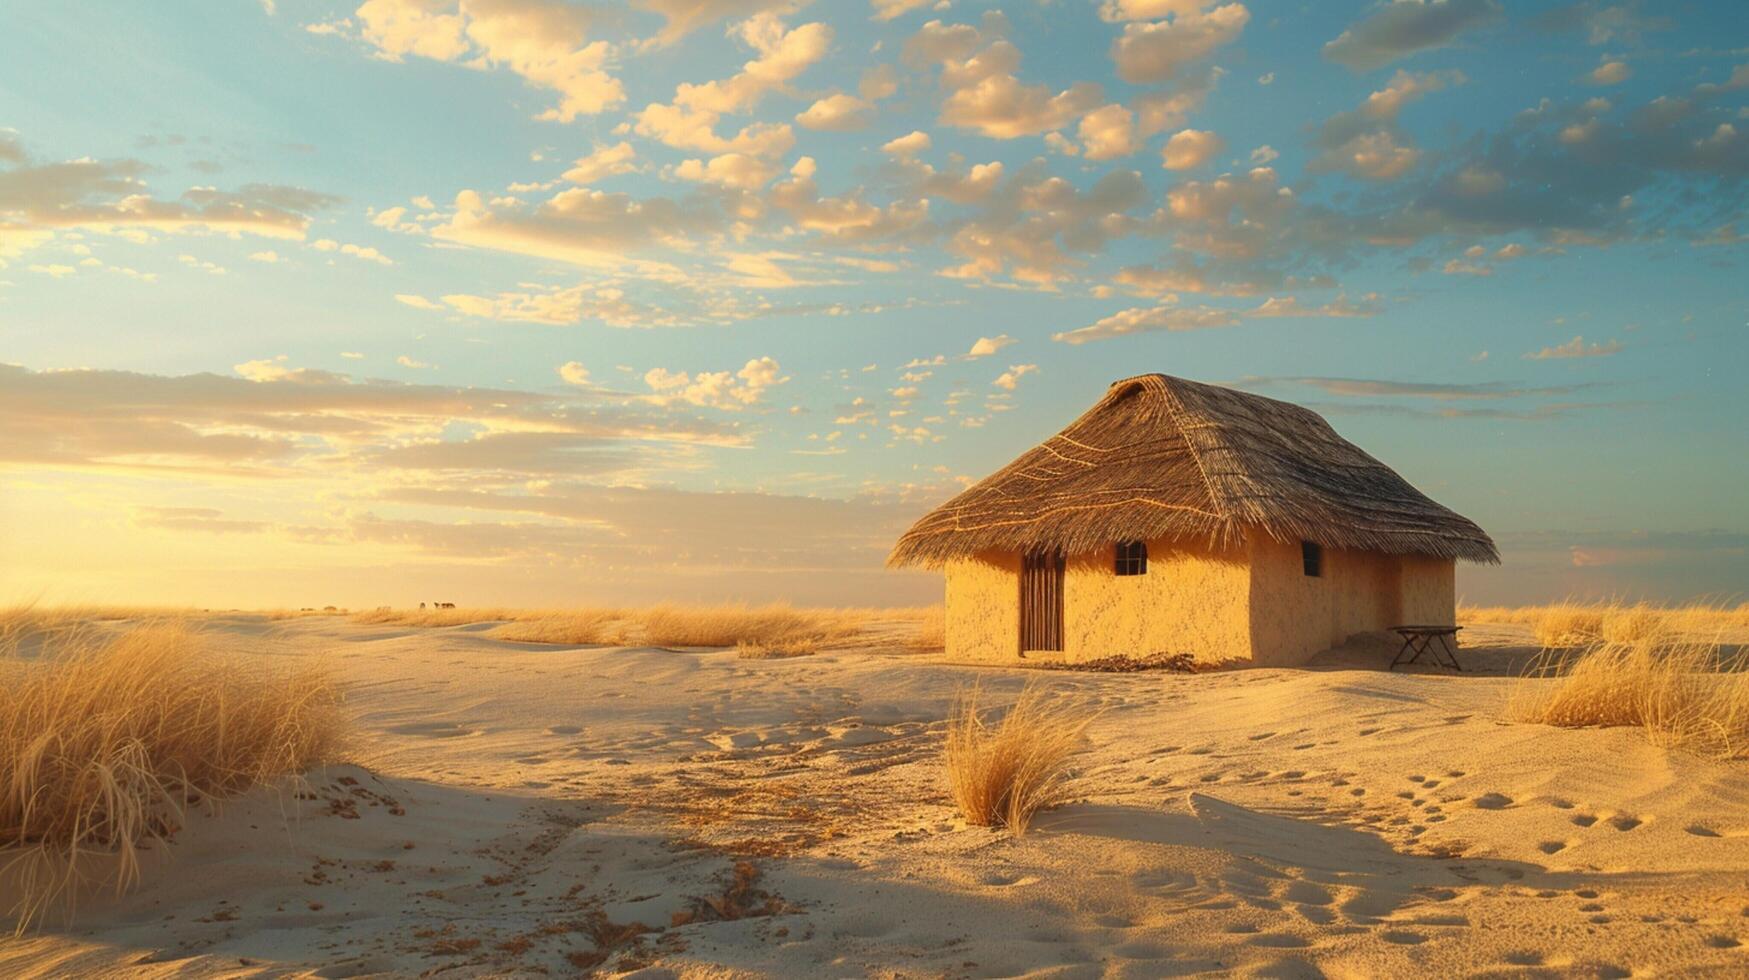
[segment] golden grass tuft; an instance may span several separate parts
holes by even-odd
[[[912,650],[919,652],[933,652],[945,650],[946,636],[945,606],[937,605],[921,609],[918,614],[918,628],[906,645]]]
[[[1086,731],[1097,715],[1079,701],[1048,693],[1042,686],[1029,685],[998,721],[991,722],[980,705],[981,691],[975,686],[959,695],[949,713],[946,746],[946,768],[950,793],[963,817],[974,826],[1002,826],[1017,836],[1023,834],[1038,811],[1067,801],[1070,783],[1068,762],[1080,747]]]
[[[742,640],[736,644],[737,658],[751,660],[784,659],[814,655],[817,651],[815,643],[805,639],[791,639],[766,642]]]
[[[808,643],[817,645],[852,638],[882,620],[928,621],[929,609],[799,608],[780,603],[755,606],[736,604],[688,606],[671,603],[639,608],[587,607],[568,609],[462,608],[439,610],[396,609],[374,610],[353,615],[354,622],[419,627],[443,627],[490,622],[499,623],[493,634],[501,639],[539,643],[673,646],[682,647],[737,647],[743,644],[778,646]]]
[[[1653,629],[1628,638],[1601,639],[1579,650],[1547,651],[1513,691],[1507,712],[1514,720],[1567,727],[1641,727],[1654,743],[1719,758],[1749,758],[1749,659],[1742,650],[1729,654],[1715,641],[1677,636],[1667,629]],[[1620,627],[1622,638],[1632,633],[1631,624]]]
[[[1749,629],[1749,604],[1730,606],[1699,602],[1670,607],[1657,606],[1642,602],[1629,605],[1618,601],[1568,602],[1539,606],[1513,607],[1459,607],[1457,618],[1462,624],[1513,624],[1530,626],[1544,648],[1588,647],[1600,642],[1627,643],[1666,635],[1691,638],[1714,638],[1725,632]]]
[[[48,638],[37,657],[24,659],[13,646],[0,657],[0,827],[0,871],[13,879],[17,904],[1,911],[15,917],[20,932],[63,900],[70,915],[75,896],[85,885],[112,880],[118,893],[139,880],[141,847],[170,841],[191,805],[216,803],[331,759],[338,752],[343,728],[336,688],[315,669],[271,670],[218,654],[197,634],[176,622],[143,625],[116,635],[69,631]]]

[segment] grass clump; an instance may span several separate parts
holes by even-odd
[[[1654,743],[1719,758],[1749,758],[1749,659],[1742,651],[1727,654],[1716,641],[1678,637],[1667,631],[1654,631],[1629,639],[1601,639],[1579,650],[1547,650],[1512,694],[1507,712],[1515,720],[1566,727],[1640,727]]]
[[[1689,637],[1713,637],[1728,631],[1749,629],[1749,603],[1733,606],[1700,602],[1670,607],[1658,606],[1643,602],[1631,604],[1611,600],[1596,602],[1567,602],[1538,606],[1512,607],[1460,607],[1456,613],[1460,624],[1511,624],[1531,627],[1539,643],[1546,648],[1585,648],[1600,642],[1629,643],[1665,635]]]
[[[818,651],[812,641],[804,639],[789,639],[768,642],[750,641],[742,640],[736,646],[738,659],[753,660],[785,659],[813,655]]]
[[[0,812],[0,873],[13,878],[14,905],[0,911],[15,917],[20,932],[63,899],[70,914],[76,893],[86,884],[111,880],[119,893],[139,880],[141,848],[168,842],[181,827],[188,807],[218,802],[332,759],[339,750],[342,728],[337,689],[317,670],[266,670],[217,653],[183,625],[144,625],[110,637],[74,632],[54,636],[33,660],[0,650]]]
[[[918,625],[916,631],[907,643],[908,648],[917,652],[933,652],[945,650],[946,640],[945,606],[937,605],[919,610],[916,615]]]
[[[946,767],[950,793],[963,818],[975,826],[1001,826],[1017,836],[1024,833],[1036,812],[1067,801],[1070,782],[1068,762],[1081,745],[1086,730],[1097,715],[1080,702],[1048,694],[1042,686],[1029,685],[1000,719],[992,721],[980,705],[981,689],[974,687],[958,696],[947,720]]]
[[[499,623],[493,635],[505,640],[566,644],[645,645],[683,647],[737,647],[742,644],[780,646],[807,643],[819,644],[850,639],[882,620],[926,621],[930,611],[913,609],[799,608],[780,603],[757,606],[730,604],[691,606],[671,603],[639,608],[583,607],[568,609],[460,608],[452,609],[379,609],[353,615],[354,622],[422,627],[446,627],[488,622]]]

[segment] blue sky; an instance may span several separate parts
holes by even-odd
[[[1487,0],[1279,5],[1165,0],[968,3],[649,0],[629,6],[541,0],[374,0],[361,4],[233,2],[11,6],[0,55],[0,536],[10,552],[0,591],[65,599],[243,604],[396,603],[448,593],[491,602],[745,598],[844,603],[929,600],[937,581],[880,569],[885,549],[912,518],[1073,419],[1114,379],[1151,370],[1241,386],[1316,407],[1343,433],[1497,536],[1506,565],[1460,571],[1460,590],[1475,601],[1531,601],[1577,594],[1740,597],[1749,576],[1743,388],[1749,127],[1749,34],[1737,4],[1534,4]]]

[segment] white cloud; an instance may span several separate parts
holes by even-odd
[[[1162,154],[1163,165],[1166,169],[1178,171],[1198,168],[1204,165],[1224,149],[1226,143],[1214,132],[1186,129],[1174,134],[1165,144]]]
[[[939,21],[930,21],[906,43],[905,58],[914,66],[940,65],[940,84],[945,93],[940,110],[940,121],[998,139],[1008,139],[1060,130],[1103,101],[1103,88],[1094,82],[1078,82],[1054,94],[1046,84],[1024,85],[1015,74],[1020,62],[1020,51],[1006,39],[992,38],[970,25],[945,26]]]
[[[1220,47],[1237,39],[1249,19],[1249,12],[1242,3],[1230,3],[1205,11],[1183,4],[1172,19],[1158,22],[1126,24],[1122,36],[1113,42],[1111,52],[1119,77],[1130,83],[1153,83],[1173,79],[1184,67],[1207,57]]]
[[[398,302],[417,309],[431,311],[444,309],[441,305],[433,302],[418,294],[395,294],[395,298]]]
[[[635,132],[676,148],[716,154],[735,153],[773,157],[787,152],[795,141],[789,125],[752,122],[733,137],[720,137],[714,129],[723,115],[747,111],[755,106],[767,93],[784,88],[788,83],[827,54],[834,32],[822,23],[807,23],[787,31],[775,13],[763,12],[742,23],[735,33],[760,55],[728,79],[697,84],[683,83],[676,87],[673,102],[648,104],[636,117]]]
[[[913,157],[919,153],[930,148],[932,142],[929,134],[919,130],[915,130],[908,134],[891,140],[882,145],[882,150],[887,153],[896,157],[907,158]]]
[[[1014,391],[1020,379],[1024,376],[1038,371],[1038,366],[1034,364],[1011,365],[1008,370],[1000,375],[992,382],[993,386],[1008,391]]]
[[[779,363],[773,358],[767,356],[751,359],[737,372],[724,371],[691,373],[654,367],[645,373],[644,380],[654,393],[646,398],[657,405],[678,402],[728,411],[735,411],[761,403],[770,390],[788,382],[791,378],[782,375]]]
[[[406,355],[401,355],[396,358],[396,363],[401,366],[413,369],[427,369],[433,367],[429,363],[420,361]]]
[[[966,356],[970,359],[976,359],[992,355],[1016,342],[1015,339],[1005,334],[1000,334],[994,337],[980,337],[972,346]]]
[[[1158,306],[1123,310],[1101,319],[1086,327],[1053,335],[1052,339],[1073,345],[1137,333],[1160,331],[1180,332],[1234,326],[1240,321],[1233,311],[1206,306],[1183,307],[1164,303]]]
[[[682,179],[751,191],[762,186],[776,175],[777,165],[762,158],[739,153],[728,153],[703,161],[696,159],[685,160],[674,168],[674,174]]]
[[[191,268],[198,269],[213,275],[226,275],[228,270],[222,266],[208,260],[202,260],[195,256],[187,254],[179,254],[178,261]]]
[[[251,253],[248,258],[252,261],[270,264],[280,262],[281,258],[274,250],[265,250]]]
[[[795,116],[795,121],[804,128],[828,131],[852,131],[865,128],[872,120],[875,108],[871,103],[855,96],[843,93],[836,93],[816,101],[805,110]]]
[[[1608,61],[1600,65],[1588,74],[1587,78],[1590,83],[1597,85],[1612,85],[1617,84],[1628,79],[1632,73],[1630,67],[1623,61]]]
[[[880,21],[890,21],[910,11],[935,2],[935,0],[871,0],[871,5],[873,9],[873,19]]]
[[[1614,339],[1603,343],[1586,344],[1581,336],[1575,336],[1570,341],[1523,355],[1523,359],[1534,360],[1586,358],[1614,355],[1623,349],[1623,345]]]
[[[334,240],[324,238],[311,242],[311,247],[324,252],[335,252],[384,265],[394,265],[393,261],[373,247],[360,246],[352,243],[341,243]]]
[[[572,167],[563,174],[565,180],[581,185],[591,184],[607,177],[633,172],[639,169],[635,161],[636,154],[634,148],[624,140],[614,145],[599,145],[588,155],[577,159]]]
[[[536,118],[566,122],[613,108],[625,99],[622,84],[605,70],[616,54],[614,46],[604,41],[589,42],[586,36],[592,14],[589,8],[556,0],[366,0],[355,12],[363,39],[375,47],[380,57],[396,62],[409,55],[478,68],[505,67],[533,87],[558,93],[559,102]]]
[[[1466,31],[1498,19],[1504,12],[1499,0],[1395,0],[1377,6],[1368,17],[1350,27],[1323,47],[1323,56],[1357,71],[1376,69],[1418,51],[1446,46]]]
[[[562,380],[568,384],[579,386],[588,386],[590,379],[590,372],[582,363],[575,361],[569,361],[558,367],[557,372]]]
[[[1089,112],[1081,119],[1078,130],[1086,158],[1090,160],[1103,160],[1119,158],[1132,154],[1139,148],[1134,123],[1134,113],[1120,104],[1114,103]]]

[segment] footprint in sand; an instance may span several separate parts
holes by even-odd
[[[1644,821],[1630,815],[1618,815],[1609,819],[1609,824],[1617,830],[1624,832],[1632,830],[1642,825]]]
[[[1695,836],[1713,838],[1718,838],[1723,835],[1703,825],[1695,824],[1685,828],[1686,832]],[[1745,912],[1749,915],[1749,910]]]
[[[1594,815],[1586,814],[1579,814],[1571,817],[1571,822],[1576,825],[1581,827],[1588,828],[1596,824],[1599,818]]]
[[[1708,937],[1704,942],[1707,946],[1717,949],[1728,949],[1742,947],[1742,942],[1735,937],[1719,934]]]
[[[1568,843],[1559,841],[1545,841],[1537,845],[1537,849],[1545,854],[1552,855],[1557,853],[1567,848]]]
[[[1014,887],[1028,885],[1036,882],[1040,879],[1035,876],[1018,874],[1006,872],[989,872],[979,878],[979,883],[990,887]]]
[[[1508,808],[1514,804],[1514,800],[1502,794],[1491,792],[1478,797],[1474,801],[1474,805],[1479,809],[1498,810]]]
[[[1312,882],[1301,880],[1293,883],[1284,890],[1281,897],[1288,901],[1303,905],[1324,906],[1333,904],[1335,900],[1328,890]]]
[[[1302,937],[1285,933],[1258,934],[1248,941],[1250,945],[1269,948],[1288,949],[1298,949],[1310,946],[1310,941]]]
[[[464,727],[454,722],[431,721],[410,723],[390,727],[386,730],[393,734],[419,736],[434,738],[453,738],[479,734],[478,730]]]

